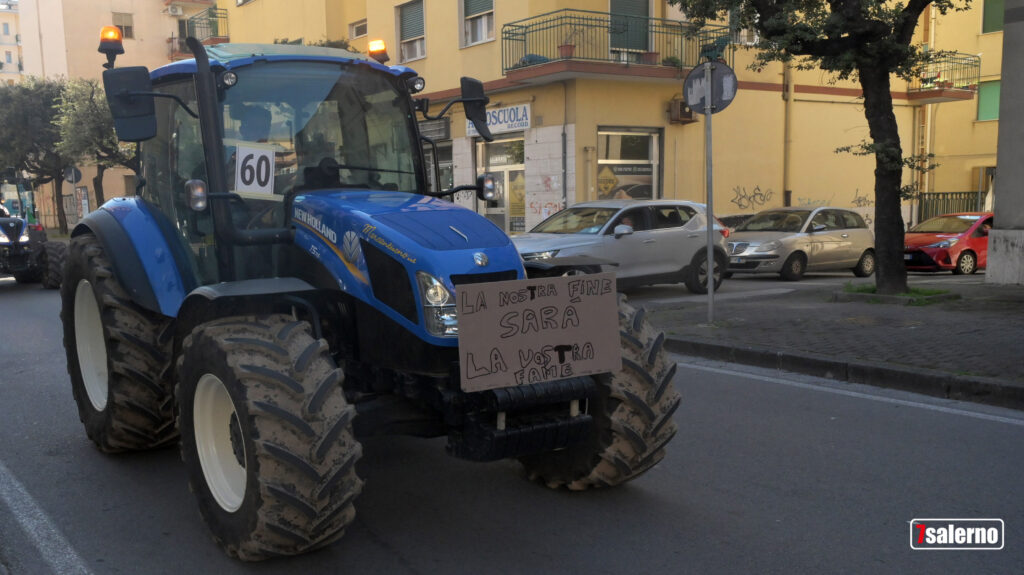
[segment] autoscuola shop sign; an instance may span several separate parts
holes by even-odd
[[[530,128],[531,122],[531,116],[530,103],[487,110],[487,126],[493,134],[520,131]],[[467,120],[467,135],[471,137],[480,135],[471,122]]]

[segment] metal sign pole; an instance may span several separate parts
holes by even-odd
[[[712,129],[711,124],[713,109],[713,88],[712,73],[713,65],[709,58],[704,65],[705,107],[704,105],[705,125],[706,190],[707,201],[706,206],[706,213],[707,243],[706,250],[708,309],[708,324],[712,324],[714,320],[714,267],[715,262],[713,246],[714,242],[713,193],[712,154]]]

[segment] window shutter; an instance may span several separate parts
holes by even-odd
[[[464,15],[467,19],[472,16],[493,10],[493,0],[464,0]]]
[[[648,50],[648,36],[649,30],[648,15],[648,0],[611,0],[610,6],[611,10],[610,24],[611,28],[610,35],[611,47],[617,49],[644,51]]]
[[[1004,22],[1004,0],[984,0],[983,15],[983,33],[995,32],[1003,30]]]
[[[648,0],[611,0],[610,5],[611,13],[616,14],[620,14],[632,16],[649,17],[648,9],[649,5]]]
[[[978,101],[978,120],[997,120],[999,117],[999,109],[1001,81],[982,82],[979,86]]]
[[[421,0],[400,7],[400,33],[402,41],[422,36],[424,35],[424,21],[423,4]]]

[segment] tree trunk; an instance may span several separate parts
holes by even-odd
[[[62,189],[64,181],[63,176],[63,170],[53,173],[54,195],[56,206],[56,210],[60,234],[64,235],[68,235],[68,226],[67,219],[64,207]]]
[[[897,122],[893,111],[889,72],[885,67],[867,63],[857,67],[865,101],[865,114],[875,148],[875,225],[876,289],[879,294],[903,293],[907,291],[907,274],[904,261],[904,225],[901,209],[902,152]]]
[[[105,198],[103,184],[103,178],[107,167],[101,164],[96,164],[97,172],[96,176],[93,179],[93,185],[96,201],[96,207],[102,206],[105,201]]]

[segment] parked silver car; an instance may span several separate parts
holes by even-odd
[[[692,293],[707,293],[706,221],[704,205],[686,201],[664,200],[602,200],[576,204],[549,217],[526,234],[516,235],[511,238],[525,261],[584,255],[619,264],[616,271],[619,286],[623,289],[646,284],[683,282]],[[727,260],[724,234],[716,233],[714,277],[716,289],[720,286]]]
[[[760,212],[736,228],[729,238],[729,274],[738,272],[753,273],[779,273],[784,280],[798,281],[806,271],[820,271],[850,269],[858,277],[870,276],[875,271],[874,237],[861,216],[853,211],[829,207],[813,208],[780,208]]]

